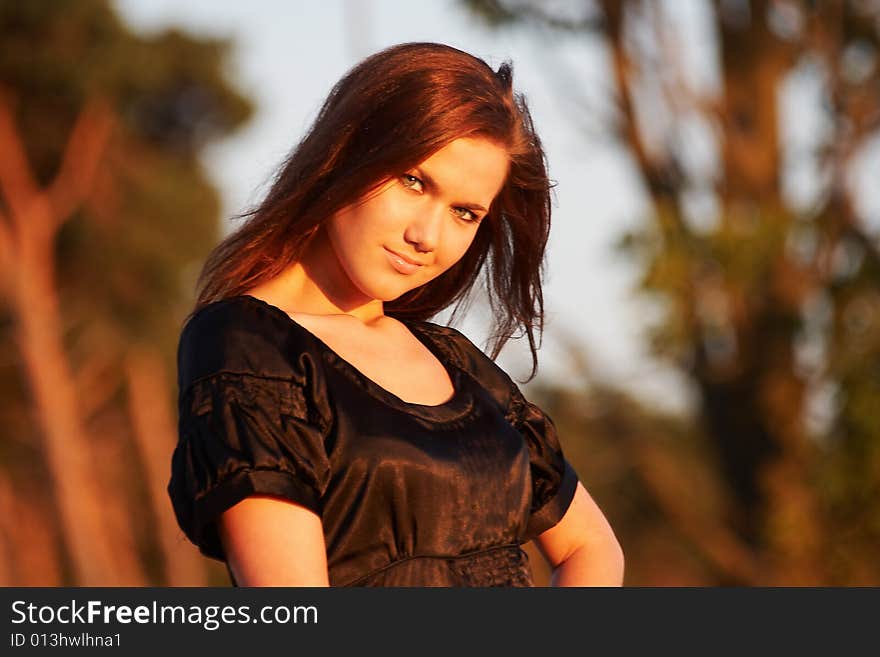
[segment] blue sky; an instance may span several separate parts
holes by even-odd
[[[247,127],[207,153],[204,160],[222,195],[224,216],[230,216],[259,199],[273,171],[304,132],[331,86],[361,57],[392,44],[409,41],[436,41],[453,45],[481,57],[494,66],[507,59],[514,61],[514,86],[526,94],[540,135],[546,146],[551,176],[557,183],[545,289],[547,320],[538,379],[572,383],[575,376],[564,344],[570,340],[584,349],[594,372],[640,396],[670,408],[684,408],[689,400],[682,379],[648,357],[642,332],[654,309],[631,292],[635,271],[614,254],[613,244],[626,229],[640,222],[646,207],[625,156],[607,139],[583,132],[584,110],[560,90],[560,75],[570,75],[569,84],[587,93],[605,87],[604,51],[583,39],[553,37],[542,42],[519,30],[494,33],[477,24],[455,0],[405,3],[382,0],[325,0],[321,2],[258,0],[246,3],[220,0],[116,0],[119,11],[136,30],[148,32],[174,25],[191,32],[232,38],[235,45],[230,69],[238,85],[257,102],[257,113]],[[512,341],[498,360],[515,378],[524,378],[530,365],[527,344]],[[459,326],[476,344],[484,343],[486,322],[477,310]]]

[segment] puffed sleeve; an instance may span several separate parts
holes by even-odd
[[[529,449],[532,490],[531,513],[526,532],[526,540],[533,539],[559,522],[568,510],[575,493],[578,482],[578,476],[565,457],[552,419],[533,403],[528,401],[511,381],[509,417],[512,424],[521,432]]]
[[[324,442],[329,423],[328,408],[321,386],[319,364],[301,335],[297,340],[283,320],[264,309],[223,300],[205,308],[192,318],[181,335],[178,352],[179,402],[179,441],[173,455],[168,490],[179,526],[205,556],[224,560],[216,522],[223,512],[251,495],[267,495],[285,499],[321,514],[321,500],[329,479],[329,464]]]

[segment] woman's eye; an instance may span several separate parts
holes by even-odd
[[[456,207],[452,209],[454,214],[455,214],[460,218],[468,222],[476,222],[480,219],[470,210],[466,208],[460,207]]]
[[[420,192],[423,191],[423,186],[422,181],[418,178],[409,174],[403,174],[400,178],[401,182],[403,186],[414,191]]]

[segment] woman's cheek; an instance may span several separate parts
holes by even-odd
[[[430,278],[432,280],[444,274],[455,265],[458,260],[457,258],[452,260],[445,260],[436,263],[431,267]]]

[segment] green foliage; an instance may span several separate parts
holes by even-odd
[[[90,0],[62,2],[0,2],[0,27],[5,53],[0,62],[0,87],[11,98],[30,161],[40,181],[45,184],[55,175],[73,123],[86,102],[99,97],[112,106],[118,122],[95,197],[64,229],[58,244],[58,277],[72,321],[106,321],[128,339],[169,340],[191,299],[192,270],[218,238],[218,197],[198,158],[206,145],[238,128],[250,116],[251,106],[227,81],[226,62],[230,44],[224,41],[197,39],[174,30],[143,38],[125,27],[106,1]]]

